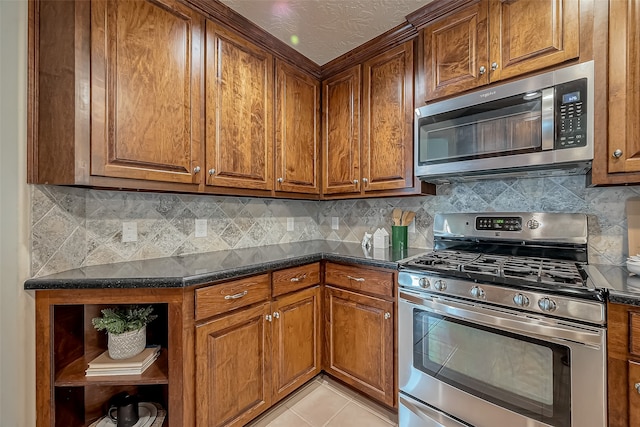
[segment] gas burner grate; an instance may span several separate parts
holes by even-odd
[[[578,265],[574,262],[531,257],[522,257],[503,255],[482,254],[470,252],[443,250],[431,252],[409,262],[404,266],[437,272],[454,272],[458,275],[475,275],[486,280],[490,280],[500,278],[502,282],[517,284],[522,282],[542,284],[546,286],[579,287],[586,287],[585,278]]]

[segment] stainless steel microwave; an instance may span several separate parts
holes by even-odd
[[[415,173],[422,180],[435,183],[476,179],[488,177],[542,176],[564,174],[587,174],[590,170],[593,157],[593,60],[520,80],[488,88],[427,105],[415,110]]]

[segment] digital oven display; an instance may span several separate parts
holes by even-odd
[[[477,230],[500,231],[522,231],[522,217],[477,217],[475,226]]]

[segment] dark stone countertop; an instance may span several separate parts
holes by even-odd
[[[640,306],[640,276],[629,272],[625,266],[597,264],[591,264],[587,266],[589,277],[593,282],[596,287],[604,289],[608,291],[608,300],[613,303],[626,304]]]
[[[220,251],[191,255],[91,266],[26,280],[24,286],[26,290],[65,289],[138,288],[171,288],[184,287],[285,268],[324,260],[352,263],[367,266],[397,269],[399,260],[425,252],[427,250],[409,248],[406,253],[395,253],[390,249],[365,251],[359,243],[345,243],[334,241],[311,241]]]

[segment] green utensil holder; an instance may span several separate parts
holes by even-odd
[[[400,251],[406,252],[408,245],[408,226],[404,225],[405,226],[395,226],[395,225],[391,227],[392,229],[392,249],[395,251],[402,250]]]

